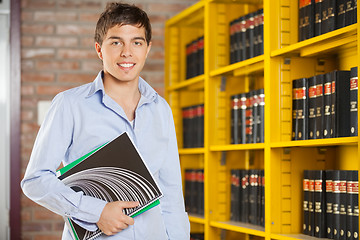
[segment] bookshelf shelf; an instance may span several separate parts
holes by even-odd
[[[358,25],[354,24],[349,26],[329,32],[325,34],[315,37],[280,48],[271,52],[271,57],[282,56],[291,56],[298,55],[302,57],[307,57],[314,56],[320,54],[325,54],[331,52],[340,47],[344,48],[348,45],[356,46],[357,42],[357,26]]]
[[[338,70],[348,70],[359,65],[360,58],[359,37],[360,24],[357,23],[299,42],[299,1],[281,0],[202,0],[166,22],[165,34],[165,97],[172,108],[178,141],[182,173],[189,169],[204,169],[204,216],[189,215],[191,227],[194,231],[204,232],[205,240],[233,240],[237,239],[270,240],[315,240],[316,238],[302,234],[303,216],[302,183],[304,170],[360,170],[360,137],[348,137],[292,141],[292,111],[293,79],[308,78]],[[235,219],[232,207],[231,189],[233,169],[241,169],[248,173],[252,170],[264,170],[265,186],[265,209],[256,210],[265,213],[265,227],[231,221]],[[264,138],[253,144],[229,144],[235,141],[231,115],[235,108],[234,95],[247,94],[251,97],[259,89],[265,92],[264,119]],[[263,51],[261,55],[250,58],[234,51],[235,47],[230,32],[235,20],[263,11]],[[204,148],[183,148],[183,108],[198,104],[204,104]],[[186,47],[188,43],[202,36],[204,37],[204,74],[186,80]],[[252,138],[251,142],[257,141]]]
[[[265,232],[263,227],[261,227],[249,224],[237,222],[227,221],[228,222],[212,221],[210,223],[211,228],[212,227],[214,227],[223,229],[231,231],[243,233],[255,236],[264,237],[265,237]]]
[[[351,145],[354,146],[358,144],[358,137],[344,137],[342,138],[335,138],[323,139],[303,140],[294,141],[280,142],[273,142],[270,144],[271,148],[275,148],[294,147],[319,147],[347,145]]]
[[[253,144],[238,144],[220,145],[214,145],[210,146],[210,151],[228,151],[247,150],[262,150],[265,148],[265,144],[263,143],[257,143]]]

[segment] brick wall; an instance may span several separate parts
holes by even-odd
[[[22,85],[21,89],[22,101],[21,120],[22,134],[21,139],[22,173],[24,173],[39,126],[37,124],[38,101],[51,100],[58,92],[92,81],[102,66],[100,61],[97,57],[94,47],[93,35],[97,18],[106,5],[106,1],[95,0],[21,0],[22,21],[21,26],[22,38]],[[193,0],[138,0],[130,2],[139,6],[147,12],[152,22],[153,34],[153,41],[152,48],[142,75],[162,96],[164,91],[163,83],[164,79],[164,24],[166,20],[197,1]],[[45,240],[60,239],[64,223],[61,217],[34,203],[22,195],[21,203],[22,239],[31,240]]]

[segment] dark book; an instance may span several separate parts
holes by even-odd
[[[246,43],[247,43],[247,33],[246,35],[247,29],[247,20],[245,16],[241,16],[240,19],[240,26],[241,30],[240,34],[242,50],[241,53],[241,61],[246,60],[247,58],[248,53],[246,52],[248,51]]]
[[[258,92],[257,90],[253,90],[252,99],[252,120],[253,118],[252,125],[252,143],[256,143],[257,142],[258,130],[258,124],[259,120],[258,113],[258,103],[259,105],[258,98]]]
[[[259,55],[263,55],[264,53],[264,40],[263,42],[264,36],[264,13],[263,9],[260,9],[259,12],[259,20],[258,43],[258,47]]]
[[[309,173],[309,210],[308,235],[313,236],[315,236],[315,228],[314,230],[315,222],[315,172],[314,170],[310,170]]]
[[[239,208],[240,202],[240,198],[239,200],[240,194],[240,180],[239,178],[240,174],[240,170],[238,169],[231,169],[231,195],[230,214],[230,220],[233,221],[239,221],[240,219],[239,210],[241,209]]]
[[[315,0],[315,7],[314,11],[315,15],[314,36],[318,36],[322,34],[321,26],[322,20],[322,10],[321,6],[322,4],[322,0]]]
[[[321,33],[324,34],[328,32],[329,32],[329,26],[328,15],[328,11],[329,1],[331,0],[322,0],[321,6],[322,16],[321,29]]]
[[[198,53],[198,62],[197,75],[201,75],[204,74],[204,37],[202,36],[203,37],[199,37],[197,41]]]
[[[242,36],[242,18],[240,17],[235,20],[235,49],[234,58],[234,62],[237,62],[242,61],[242,57],[244,46],[243,47]]]
[[[316,91],[316,77],[314,76],[309,78],[308,79],[308,126],[308,139],[315,139],[316,137],[317,126],[316,125],[316,97],[317,99]]]
[[[352,69],[351,67],[350,80],[350,136],[358,136],[358,69],[357,67],[353,67]]]
[[[320,139],[323,138],[324,115],[324,96],[323,83],[325,75],[323,74],[315,76],[316,80],[316,120],[315,126],[316,124],[316,130],[315,135],[316,133],[316,139]]]
[[[195,143],[194,147],[203,147],[204,145],[204,106],[203,104],[199,104],[199,105],[194,106],[194,112],[195,132],[194,130],[196,138],[195,139]]]
[[[353,23],[357,23],[357,0],[353,0],[353,7],[354,5],[353,10]]]
[[[333,237],[333,191],[333,170],[326,170],[326,226],[327,224],[326,231],[326,237],[330,239],[334,238]]]
[[[303,175],[303,230],[303,234],[309,235],[309,229],[308,231],[309,221],[309,177],[310,173],[309,170],[304,170]]]
[[[305,0],[299,0],[299,21],[298,25],[299,25],[298,29],[299,35],[298,33],[299,37],[298,40],[301,41],[305,40],[304,33],[304,17],[305,11],[304,13]]]
[[[336,0],[337,9],[336,18],[336,28],[338,29],[346,26],[346,1],[348,0]]]
[[[356,203],[358,199],[356,195],[357,193],[358,175],[358,171],[348,171],[347,174],[347,193],[346,198],[347,196],[346,209],[346,239],[349,240],[354,240],[354,235],[356,236],[358,231],[355,232],[354,227],[358,229],[358,226],[354,226],[354,212]]]
[[[197,171],[196,169],[191,169],[190,174],[190,211],[188,212],[195,214],[199,213],[198,212],[198,196],[199,194],[198,190]]]
[[[57,172],[58,177],[65,185],[70,187],[77,192],[81,192],[85,195],[101,199],[108,202],[117,201],[139,201],[139,207],[123,209],[124,214],[134,217],[159,204],[159,199],[163,196],[152,175],[132,142],[126,132],[125,132],[113,140],[103,145],[70,164],[64,167]],[[65,221],[69,228],[74,239],[93,239],[103,233],[99,229],[93,232],[88,231],[75,223],[71,218],[65,217]]]
[[[185,173],[184,194],[185,208],[186,212],[190,212],[191,210],[191,186],[192,174],[191,176],[192,170],[190,169],[185,169]]]
[[[248,223],[249,221],[248,216],[249,218],[249,177],[248,170],[243,169],[240,171],[241,175],[241,210],[240,221],[244,223]]]
[[[328,30],[329,32],[335,30],[337,26],[337,6],[336,1],[338,0],[327,0],[328,2],[327,8],[328,6],[327,18]]]
[[[251,224],[258,224],[257,220],[258,204],[257,197],[258,199],[258,189],[259,191],[258,182],[258,176],[259,178],[258,170],[256,169],[252,169],[250,170],[249,171],[249,209],[250,211],[248,217],[250,225]]]
[[[260,222],[260,226],[265,227],[265,179],[264,170],[262,170],[260,171],[261,177],[261,209]]]
[[[315,205],[314,214],[314,220],[315,224],[314,231],[314,236],[320,238],[325,238],[326,236],[326,186],[325,171],[321,170],[316,170],[318,171],[314,171],[315,179],[314,196],[315,202],[314,207]]]
[[[292,83],[292,140],[298,140],[298,128],[297,115],[298,109],[297,111],[298,103],[297,95],[298,83],[300,81],[296,80],[293,80]]]
[[[308,137],[308,79],[306,78],[302,78],[300,79],[294,80],[297,81],[296,98],[297,105],[296,110],[297,108],[297,114],[296,121],[298,126],[297,139],[298,140],[306,140]]]
[[[240,118],[239,120],[240,114],[240,97],[237,93],[236,95],[231,96],[231,144],[239,144],[240,142],[240,135],[239,137],[240,131],[240,126],[241,128],[240,122]]]
[[[359,203],[358,194],[359,194],[358,189],[358,171],[353,171],[352,191],[353,207],[352,227],[352,235],[354,240],[358,240],[359,236],[359,208],[358,201]]]
[[[254,15],[254,36],[253,49],[254,57],[259,55],[258,50],[258,37],[259,27],[258,29],[259,25],[259,12],[257,11],[253,13]]]
[[[236,20],[232,20],[229,25],[230,39],[230,44],[229,42],[230,50],[230,64],[232,64],[236,62],[235,59],[235,53],[237,49],[236,49],[235,45],[237,44],[235,39],[236,33]]]
[[[335,119],[335,126],[334,130],[335,134],[334,137],[345,137],[350,136],[350,80],[349,82],[350,76],[350,71],[333,71],[332,74],[333,81],[335,81],[335,113],[332,112],[333,119]]]
[[[246,127],[246,143],[252,143],[253,137],[252,139],[253,131],[253,109],[252,105],[253,101],[253,91],[249,91],[251,92],[246,93],[246,123],[245,121]]]
[[[190,124],[189,120],[189,107],[186,107],[182,109],[182,119],[183,127],[182,125],[183,131],[183,148],[188,148],[189,146],[189,136],[188,138],[189,132],[189,128]]]
[[[340,207],[341,197],[340,193],[341,177],[341,171],[339,170],[334,170],[333,173],[333,239],[340,239]]]
[[[204,215],[204,169],[197,169],[196,173],[197,175],[198,197],[197,203],[198,207],[198,212],[196,212],[200,215]]]
[[[265,97],[264,93],[264,89],[259,89],[258,92],[258,103],[257,112],[258,110],[257,119],[257,135],[256,142],[259,143],[264,143],[264,122],[265,124],[264,115]]]
[[[189,79],[191,75],[191,67],[190,65],[191,61],[191,57],[192,45],[193,44],[189,43],[187,44],[186,45],[186,79]]]
[[[345,2],[345,26],[351,25],[351,24],[355,23],[354,20],[354,15],[356,16],[355,12],[354,11],[354,0],[344,0]]]
[[[342,171],[344,170],[340,171],[340,226],[339,239],[344,240],[346,239],[346,229],[347,221],[346,223],[347,217],[347,175],[348,171]]]
[[[245,93],[241,93],[240,95],[239,93],[240,103],[240,118],[239,116],[240,124],[240,132],[239,134],[240,138],[239,142],[243,144],[247,143],[246,142],[246,118],[247,100],[247,94]]]
[[[246,15],[246,59],[248,59],[254,57],[254,39],[255,41],[254,32],[254,13],[250,13]]]
[[[309,39],[315,36],[315,29],[314,31],[315,23],[315,0],[305,0],[304,3],[304,21],[303,26],[304,36],[304,40],[307,39]]]
[[[331,108],[332,104],[331,99],[332,101],[332,84],[331,73],[326,73],[324,76],[323,92],[324,94],[324,105],[323,124],[323,138],[330,138],[331,136]]]

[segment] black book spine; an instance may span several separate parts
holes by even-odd
[[[241,37],[241,18],[239,18],[235,20],[235,49],[234,58],[234,62],[238,62],[241,61],[243,48]]]
[[[353,67],[352,69],[351,67],[350,84],[350,136],[358,136],[358,69],[357,67]]]
[[[297,135],[298,140],[306,140],[308,136],[308,82],[307,78],[300,78],[298,84],[299,84],[297,90],[297,111],[298,133],[298,137]]]
[[[236,176],[235,169],[231,169],[230,172],[231,177],[230,186],[230,221],[236,221],[236,214],[235,216],[236,208],[236,193],[235,189],[236,183]]]
[[[336,97],[335,108],[335,137],[345,137],[350,136],[350,80],[349,82],[350,76],[350,71],[335,71],[335,93]]]
[[[336,136],[336,95],[337,91],[336,86],[336,71],[332,71],[334,72],[330,72],[331,80],[331,118],[330,133],[330,137],[333,138]]]
[[[199,63],[198,67],[199,65],[198,74],[200,75],[204,74],[204,38],[203,36],[198,39],[198,53]]]
[[[336,20],[337,22],[337,8],[336,1],[338,0],[328,0],[328,14],[327,18],[328,24],[328,30],[331,31],[335,30],[337,25]]]
[[[265,179],[264,170],[261,170],[261,193],[262,191],[261,198],[261,210],[262,208],[261,212],[260,225],[263,227],[265,227]]]
[[[190,199],[191,205],[191,213],[196,214],[198,213],[198,194],[199,196],[198,189],[197,172],[197,170],[196,169],[192,169],[191,172],[191,201]]]
[[[263,44],[264,34],[263,30],[264,26],[264,14],[263,9],[260,9],[259,12],[259,26],[258,43],[259,55],[260,55],[264,54],[264,42]]]
[[[323,124],[323,138],[330,138],[331,136],[331,109],[332,103],[331,105],[332,95],[332,88],[331,73],[328,73],[324,75],[324,86],[323,90],[324,94],[324,105]]]
[[[336,24],[337,29],[341,28],[346,26],[346,0],[336,0],[337,11],[337,15]]]
[[[353,0],[353,7],[354,5],[353,14],[353,23],[357,23],[357,0]]]
[[[264,120],[264,112],[265,100],[264,89],[259,89],[258,92],[258,119],[257,123],[258,127],[257,136],[257,143],[264,143]]]
[[[341,179],[340,172],[342,171],[336,170],[333,173],[333,238],[336,239],[340,239],[340,189]]]
[[[333,237],[333,171],[331,170],[327,170],[326,173],[326,222],[327,228],[326,233],[327,238],[332,239]]]
[[[247,100],[247,94],[245,93],[241,93],[240,96],[240,115],[239,119],[240,123],[240,141],[238,141],[242,144],[245,144],[246,142],[246,118]]]
[[[197,171],[198,189],[199,194],[198,197],[198,213],[203,216],[204,214],[204,169],[200,169]]]
[[[345,26],[346,26],[350,25],[354,23],[354,0],[345,0]]]
[[[242,195],[241,208],[242,209],[241,216],[241,222],[248,223],[249,221],[248,217],[249,213],[249,177],[248,170],[241,170],[241,185],[242,189],[241,190],[242,192],[241,197]]]
[[[258,208],[257,204],[258,190],[258,170],[254,169],[250,169],[252,170],[249,170],[249,207],[250,211],[249,214],[249,223],[257,225],[257,214]]]
[[[308,78],[308,139],[315,139],[316,137],[317,126],[316,125],[316,97],[317,99],[316,90],[316,80],[315,76]]]
[[[253,124],[253,113],[252,111],[253,93],[252,91],[247,93],[246,94],[246,143],[252,143]]]
[[[305,6],[304,23],[305,35],[305,39],[309,39],[315,36],[315,0],[305,0]]]
[[[321,7],[322,15],[321,30],[322,34],[329,32],[329,26],[328,15],[328,11],[329,1],[331,0],[322,0]]]
[[[354,197],[353,188],[355,180],[353,179],[357,176],[354,174],[358,172],[356,171],[348,171],[346,176],[347,180],[346,195],[346,239],[348,240],[352,240],[354,239],[353,232],[353,220],[354,202]]]
[[[247,52],[247,59],[252,58],[255,56],[254,51],[254,46],[255,36],[254,29],[255,25],[254,20],[254,13],[249,13],[247,19],[247,32],[246,30],[247,37],[247,41],[246,46],[248,51]]]
[[[292,93],[293,91],[292,98],[292,140],[298,140],[298,123],[297,118],[298,112],[297,105],[298,107],[297,100],[298,102],[297,97],[298,81],[297,79],[292,81]]]
[[[314,230],[315,222],[315,181],[315,172],[314,170],[310,170],[309,175],[309,218],[308,231],[308,235],[313,236],[315,236],[315,228]]]
[[[254,57],[259,55],[258,46],[258,42],[259,26],[259,11],[255,11],[257,12],[254,12],[254,34],[253,49]]]
[[[190,70],[191,54],[191,44],[187,44],[186,47],[186,79],[189,79],[190,77],[190,72],[191,68]]]
[[[231,97],[231,144],[239,144],[239,140],[240,140],[239,134],[240,130],[239,131],[239,126],[240,118],[239,120],[240,102],[239,95],[237,94],[232,96]]]
[[[352,219],[353,238],[354,240],[358,240],[359,238],[359,208],[358,201],[359,203],[358,195],[359,191],[358,190],[358,171],[354,171],[353,174],[354,174],[353,179],[352,194],[353,192],[353,221]]]
[[[340,239],[342,240],[346,240],[346,229],[347,221],[346,223],[347,217],[347,171],[341,171],[340,174]]]
[[[326,186],[325,171],[321,170],[316,170],[318,171],[314,171],[315,177],[315,190],[314,194],[315,202],[315,208],[314,212],[315,224],[314,233],[315,231],[315,237],[321,238],[325,238],[326,236]]]
[[[303,41],[305,39],[304,36],[304,0],[299,0],[299,41]]]
[[[324,112],[324,96],[323,85],[324,77],[326,77],[322,74],[323,75],[318,75],[314,78],[316,78],[316,134],[316,138],[319,139],[323,138]]]
[[[183,127],[182,125],[183,129],[183,148],[187,148],[188,146],[188,141],[187,137],[188,133],[188,108],[183,108],[182,111],[182,117]]]
[[[185,210],[188,212],[192,211],[191,210],[191,170],[189,169],[185,169],[185,198],[184,196],[185,204]]]
[[[321,8],[322,0],[315,0],[315,21],[314,32],[315,36],[318,36],[322,34],[321,28],[322,16]]]
[[[204,147],[204,104],[200,104],[200,108],[199,106],[200,111],[199,115],[200,121],[200,130],[199,128],[200,135],[199,133],[200,137],[200,147]]]
[[[256,90],[253,91],[252,106],[252,120],[253,118],[252,125],[252,143],[256,143],[257,142],[258,130],[258,121],[259,123],[258,117],[259,119],[258,112],[258,91]]]
[[[309,229],[308,231],[309,221],[309,173],[310,175],[309,170],[304,170],[303,175],[303,230],[303,234],[309,235]]]
[[[246,60],[247,58],[247,50],[248,52],[246,45],[246,38],[247,24],[247,20],[245,16],[241,16],[243,17],[240,17],[240,26],[241,30],[240,34],[242,50],[241,53],[241,61]]]

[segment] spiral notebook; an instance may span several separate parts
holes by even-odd
[[[159,199],[162,197],[162,193],[145,163],[126,132],[120,135],[120,136],[92,151],[68,165],[58,170],[57,175],[60,180],[77,192],[81,191],[86,195],[95,197],[109,202],[114,201],[138,201],[139,205],[134,208],[124,209],[124,213],[129,216],[134,217],[146,211],[160,203]],[[103,233],[99,230],[92,232],[81,227],[69,218],[65,217],[65,221],[71,231],[72,235],[75,240],[90,240],[95,239]]]

